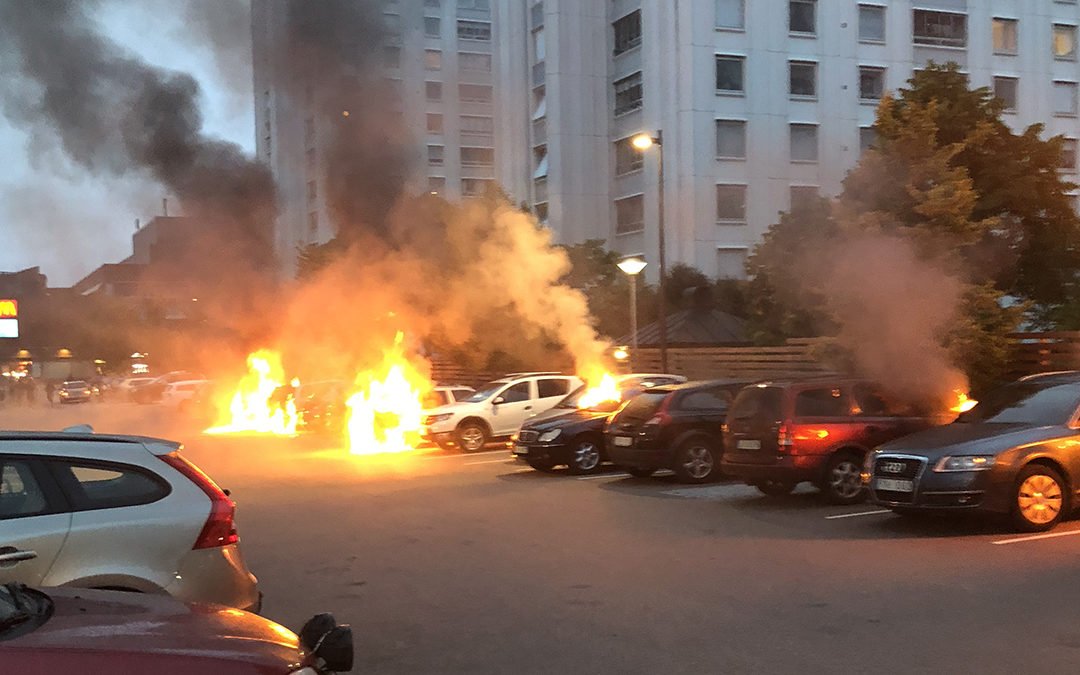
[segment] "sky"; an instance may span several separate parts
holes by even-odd
[[[153,183],[132,178],[108,180],[89,176],[54,149],[33,144],[30,138],[0,115],[0,265],[0,271],[14,271],[39,265],[53,287],[70,286],[103,263],[119,262],[130,254],[136,218],[144,222],[161,213],[164,191]],[[207,3],[236,2],[241,5],[248,0],[107,0],[101,4],[98,19],[104,33],[142,59],[161,67],[190,73],[200,82],[206,132],[241,145],[248,153],[254,154],[254,141],[250,51],[250,32],[243,11],[233,14],[238,20],[228,25],[206,21],[199,8]],[[211,49],[208,31],[230,31],[232,48],[224,52]]]

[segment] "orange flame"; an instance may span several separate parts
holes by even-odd
[[[959,390],[955,390],[956,398],[956,403],[950,408],[950,412],[957,413],[964,413],[974,408],[978,403],[978,401],[970,398],[968,396],[965,392]]]
[[[247,359],[248,372],[240,381],[229,402],[228,410],[219,413],[217,425],[204,431],[208,434],[255,433],[289,436],[296,435],[297,421],[297,410],[295,400],[290,392],[284,401],[274,399],[285,378],[280,354],[271,350],[261,349],[249,355]],[[299,381],[294,378],[293,387],[299,386]]]
[[[587,382],[586,386],[588,387],[578,401],[578,407],[584,409],[593,407],[605,402],[612,401],[617,402],[621,400],[621,392],[615,379],[611,374],[605,372],[600,377],[599,382]]]
[[[347,430],[350,452],[357,455],[368,455],[406,452],[414,449],[421,441],[424,397],[432,390],[432,384],[405,356],[402,345],[403,334],[399,332],[392,348],[385,351],[383,361],[376,371],[368,371],[357,376],[356,383],[359,389],[347,400],[348,414]]]

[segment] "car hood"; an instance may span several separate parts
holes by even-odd
[[[882,452],[899,452],[915,454],[933,459],[951,455],[996,454],[1017,446],[1027,445],[1053,439],[1069,433],[1061,426],[1035,426],[1024,424],[982,423],[953,423],[948,425],[931,428],[890,442],[879,447]]]
[[[292,631],[259,616],[223,606],[204,604],[186,604],[167,596],[66,588],[41,588],[54,602],[54,615],[35,631],[8,642],[13,647],[36,649],[154,653],[226,659],[259,664],[286,672],[302,660],[297,637]]]
[[[483,405],[483,403],[477,403],[460,401],[437,407],[423,410],[422,414],[426,416],[431,416],[449,413],[456,413]]]
[[[607,417],[610,413],[603,413],[587,410],[572,410],[555,408],[540,414],[528,420],[521,428],[542,432],[558,428],[565,428],[577,424]]]

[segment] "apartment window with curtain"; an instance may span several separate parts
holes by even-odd
[[[859,5],[858,26],[859,40],[863,42],[884,43],[886,39],[886,9],[883,5]]]
[[[742,120],[716,120],[716,155],[718,159],[746,159],[746,122]]]
[[[642,36],[641,11],[637,10],[613,22],[614,40],[614,55],[619,55],[636,47],[641,44]]]
[[[1018,52],[1018,21],[1014,19],[998,18],[992,19],[992,34],[993,50],[995,54],[1010,55],[1016,55]]]
[[[818,144],[818,128],[817,124],[793,123],[790,126],[790,159],[794,162],[817,162],[819,153]]]
[[[1053,24],[1053,40],[1052,45],[1054,58],[1060,60],[1076,60],[1076,26],[1064,24]]]
[[[738,184],[722,184],[716,186],[717,213],[716,218],[718,223],[729,224],[744,224],[746,220],[746,185]]]
[[[614,114],[617,116],[640,109],[643,103],[642,73],[639,71],[614,83],[615,107]]]
[[[789,61],[789,95],[794,98],[811,98],[816,97],[817,63],[809,61]]]
[[[615,200],[616,218],[616,233],[621,234],[642,231],[644,227],[644,200],[642,194]]]
[[[789,0],[789,33],[807,35],[816,34],[816,0]]]
[[[745,27],[745,0],[715,0],[715,14],[716,12],[715,25],[718,28],[732,30],[743,30]]]
[[[1002,103],[1004,111],[1009,112],[1015,112],[1017,108],[1018,98],[1018,78],[1014,77],[998,76],[993,77],[993,89],[995,97],[999,99]]]
[[[744,69],[745,57],[733,55],[716,55],[715,59],[716,67],[716,88],[718,93],[731,94],[744,94]]]

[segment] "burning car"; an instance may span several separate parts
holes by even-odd
[[[954,423],[928,430],[884,444],[867,457],[862,475],[873,502],[904,515],[938,511],[977,511],[1008,516],[1018,530],[1039,531],[1052,529],[1072,510],[1080,463],[1080,371],[1030,376],[991,392],[969,411],[959,415]]]
[[[526,421],[514,439],[512,450],[514,456],[525,461],[533,468],[540,471],[551,471],[556,465],[566,464],[572,474],[584,474],[598,471],[607,457],[603,444],[603,427],[608,416],[619,408],[622,402],[656,386],[685,382],[686,378],[678,375],[660,374],[630,374],[614,378],[618,388],[613,393],[600,401],[589,401],[591,390],[586,386],[581,386],[550,410]]]

